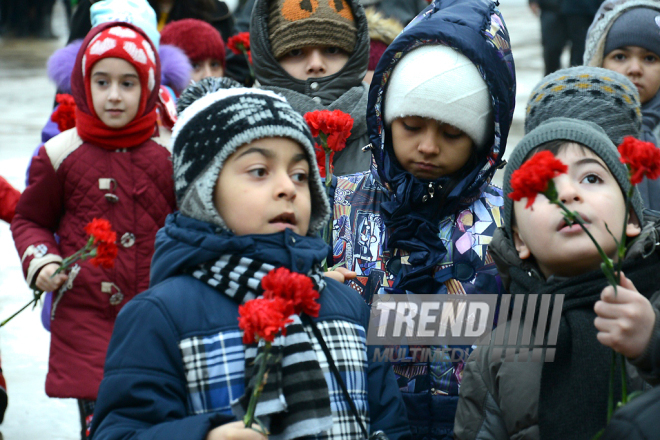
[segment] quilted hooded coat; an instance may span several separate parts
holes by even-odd
[[[69,286],[65,285],[54,296],[51,314],[51,340],[46,392],[50,397],[71,398],[95,400],[102,377],[106,352],[117,315],[123,306],[136,295],[148,288],[156,232],[164,225],[166,216],[176,208],[170,154],[166,148],[150,139],[135,147],[116,149],[102,148],[82,140],[74,127],[53,138],[40,148],[31,165],[28,186],[19,201],[11,228],[27,282],[32,287],[40,270],[47,264],[60,262],[83,247],[88,239],[83,228],[96,217],[109,220],[117,234],[118,253],[113,269],[96,268],[87,261],[79,262],[80,270]],[[91,31],[83,45],[87,46],[96,33]],[[99,33],[105,26],[98,26]]]

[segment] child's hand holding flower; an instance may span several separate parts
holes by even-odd
[[[656,318],[655,312],[649,300],[639,293],[631,281],[621,272],[620,284],[615,295],[613,286],[606,287],[601,294],[601,300],[595,303],[594,310],[598,316],[593,323],[599,332],[597,336],[600,343],[609,347],[631,359],[640,357],[650,342]]]
[[[43,291],[54,291],[60,288],[68,279],[68,275],[64,273],[60,273],[54,276],[55,272],[60,268],[60,265],[56,263],[49,263],[40,270],[35,283],[37,288]]]

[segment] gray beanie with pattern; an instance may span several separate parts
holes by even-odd
[[[217,88],[204,83],[219,80],[215,78],[209,78],[187,88],[180,98],[191,104],[181,110],[172,133],[172,150],[175,191],[179,208],[184,215],[229,229],[214,206],[213,193],[218,177],[226,160],[241,146],[262,138],[271,137],[283,137],[291,139],[301,145],[309,163],[309,181],[311,200],[311,217],[307,235],[313,235],[323,227],[330,215],[330,207],[318,170],[311,133],[303,117],[292,108],[283,97],[270,91],[242,88]],[[198,95],[197,99],[191,99],[189,94]]]
[[[579,66],[559,70],[544,77],[533,90],[527,104],[525,122],[525,133],[528,133],[543,122],[554,117],[573,118],[592,122],[600,126],[615,145],[620,144],[625,136],[639,137],[642,124],[642,117],[638,92],[633,83],[625,76],[611,70],[595,67]]]
[[[625,198],[630,186],[627,167],[620,162],[618,150],[601,127],[591,122],[576,119],[560,118],[553,118],[544,122],[524,136],[512,153],[507,164],[504,177],[504,203],[503,222],[508,236],[512,237],[512,229],[513,201],[507,196],[512,192],[511,183],[511,175],[516,170],[527,160],[530,152],[541,145],[556,140],[564,140],[568,142],[575,142],[585,146],[603,160],[618,183]],[[639,191],[635,188],[631,202],[633,210],[641,222],[643,218],[643,203]]]

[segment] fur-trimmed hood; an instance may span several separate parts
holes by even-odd
[[[387,45],[391,44],[394,39],[402,32],[403,26],[399,21],[393,18],[389,18],[374,8],[366,8],[365,11],[368,27],[369,39],[379,41]]]

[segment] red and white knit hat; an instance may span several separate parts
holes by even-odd
[[[107,58],[120,58],[131,64],[137,70],[142,90],[146,92],[141,94],[140,103],[137,115],[143,114],[148,99],[156,87],[156,79],[160,77],[154,46],[149,39],[132,29],[124,25],[117,25],[104,30],[96,35],[87,47],[82,59],[82,71],[88,102],[92,102],[91,97],[91,82],[89,78],[93,65],[100,60]]]

